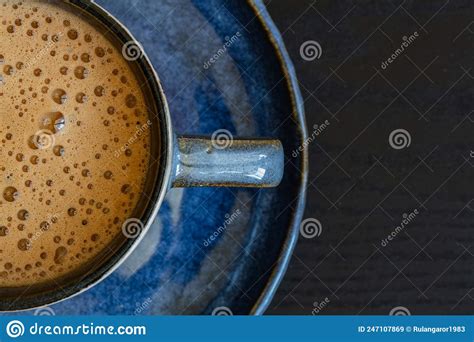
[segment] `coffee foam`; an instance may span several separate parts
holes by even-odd
[[[105,37],[111,33],[102,31],[63,6],[37,1],[18,2],[0,1],[0,273],[0,287],[26,286],[54,280],[78,269],[92,260],[109,246],[112,240],[122,233],[122,225],[132,214],[142,192],[149,163],[150,135],[148,113],[144,96],[130,65],[123,57],[120,49]]]

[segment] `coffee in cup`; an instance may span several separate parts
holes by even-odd
[[[150,115],[140,81],[112,34],[82,15],[72,11],[66,3],[41,1],[5,1],[0,6],[0,137],[1,178],[0,183],[0,288],[24,287],[50,282],[61,285],[61,279],[89,264],[109,247],[112,241],[122,234],[122,225],[132,214],[142,194],[150,162]]]

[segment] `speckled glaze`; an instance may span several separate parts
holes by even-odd
[[[170,182],[171,187],[207,187],[211,186],[242,187],[274,187],[279,185],[283,176],[284,164],[283,148],[279,140],[261,140],[251,139],[239,140],[235,139],[223,140],[222,145],[218,145],[220,141],[206,137],[194,137],[180,136],[175,140],[174,153],[174,165]]]
[[[264,311],[284,273],[297,237],[305,198],[307,163],[305,150],[293,159],[290,154],[298,148],[306,137],[302,104],[294,72],[279,35],[261,2],[166,0],[104,1],[96,1],[124,23],[143,45],[159,75],[168,100],[175,132],[193,134],[209,134],[223,127],[236,136],[269,136],[280,140],[284,146],[285,158],[282,182],[279,187],[267,189],[227,188],[175,188],[168,192],[158,215],[137,247],[121,266],[96,286],[74,297],[51,306],[55,314],[209,314],[217,307],[226,306],[235,314],[259,314]],[[241,32],[241,38],[214,64],[207,69],[202,66],[234,32]],[[185,152],[189,142],[183,140],[180,151]],[[237,143],[236,148],[248,149]],[[265,149],[276,146],[271,142]]]

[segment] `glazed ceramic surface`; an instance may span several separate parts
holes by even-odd
[[[304,188],[306,176],[306,156],[303,152],[295,158],[290,154],[302,144],[305,134],[301,103],[292,68],[278,34],[261,3],[247,3],[243,1],[135,0],[95,1],[117,17],[142,44],[156,69],[167,97],[176,134],[211,134],[218,129],[227,129],[235,136],[256,136],[280,139],[285,149],[285,169],[282,184],[274,189],[207,188],[173,189],[169,192],[150,230],[132,255],[107,279],[84,293],[50,307],[55,314],[63,315],[86,314],[209,314],[219,307],[227,307],[235,314],[262,313],[268,304],[284,272],[298,233],[298,227],[304,200]]]

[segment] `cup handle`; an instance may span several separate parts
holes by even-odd
[[[282,179],[284,167],[284,155],[282,145],[279,140],[256,139],[234,139],[229,132],[223,136],[202,137],[196,136],[179,136],[175,138],[174,158],[171,181],[171,187],[253,187],[257,188],[276,187]]]

